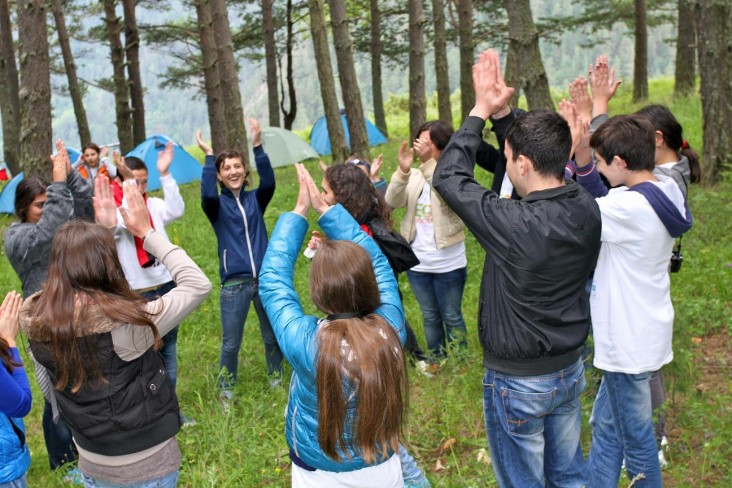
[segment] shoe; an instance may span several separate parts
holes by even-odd
[[[431,378],[435,376],[436,369],[436,365],[427,362],[423,360],[421,360],[417,362],[416,361],[415,365],[420,373],[429,378]]]
[[[67,472],[63,477],[63,482],[68,484],[77,485],[84,485],[82,473],[77,469],[79,468],[74,467]]]
[[[220,397],[222,405],[222,410],[225,415],[228,415],[230,412],[234,402],[234,396],[232,391],[228,390],[222,390],[220,393]]]
[[[281,386],[282,385],[282,381],[280,377],[276,376],[277,377],[273,377],[269,380],[269,384],[272,389],[277,388]]]
[[[181,415],[182,427],[185,428],[194,427],[192,426],[198,425],[197,424],[196,420],[191,417],[189,417],[185,415]]]
[[[658,452],[659,463],[661,468],[664,469],[668,467],[669,463],[665,457],[664,451],[668,451],[668,440],[666,436],[663,436],[661,442],[661,448]]]

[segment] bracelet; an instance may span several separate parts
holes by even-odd
[[[149,236],[156,231],[155,230],[154,228],[150,228],[141,238],[142,241],[144,245],[144,243],[148,237]]]

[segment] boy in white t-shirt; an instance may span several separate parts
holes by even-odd
[[[661,487],[662,482],[653,428],[649,380],[652,372],[673,360],[672,331],[674,312],[670,296],[669,262],[675,238],[691,228],[691,216],[679,187],[672,179],[653,175],[655,144],[653,128],[645,118],[637,115],[612,117],[589,137],[587,128],[577,153],[577,180],[597,197],[602,217],[602,244],[594,276],[590,301],[595,347],[594,365],[604,373],[590,420],[593,436],[588,463],[588,487],[617,487],[623,459],[629,476],[637,487]],[[605,176],[613,188],[609,192],[600,180],[598,170]],[[591,164],[590,147],[594,149],[595,164]]]

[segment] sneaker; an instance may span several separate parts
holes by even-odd
[[[659,463],[661,468],[664,469],[668,467],[669,463],[666,459],[664,451],[668,451],[668,445],[669,445],[667,437],[663,435],[661,442],[661,448],[658,452]]]
[[[228,415],[230,412],[234,402],[234,396],[232,391],[228,390],[222,390],[220,393],[220,398],[222,405],[222,410],[225,415]]]
[[[181,415],[182,427],[185,428],[193,427],[193,426],[197,425],[197,422],[191,417],[185,415]]]
[[[429,363],[423,360],[421,360],[417,362],[416,361],[415,365],[420,373],[429,378],[435,377],[436,368],[437,368],[435,364]]]
[[[79,468],[74,467],[67,472],[63,477],[63,482],[68,484],[77,485],[84,485],[82,473],[77,469]]]

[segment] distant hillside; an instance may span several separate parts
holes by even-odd
[[[208,136],[207,112],[204,99],[194,90],[160,89],[160,75],[173,60],[167,51],[153,46],[144,46],[141,50],[147,127],[148,134],[163,133],[185,145],[193,143],[194,130],[201,127]],[[564,33],[558,45],[542,41],[542,52],[550,84],[562,88],[577,75],[586,75],[587,67],[600,52],[610,55],[612,64],[618,67],[619,75],[627,82],[631,81],[633,56],[633,37],[623,25],[616,25],[612,37],[605,33],[606,39],[596,48],[581,48],[588,40],[586,36],[570,32]],[[297,129],[306,129],[323,113],[316,70],[313,60],[311,39],[300,38],[294,61],[298,102]],[[112,94],[88,85],[85,103],[94,140],[102,145],[117,141],[114,112],[114,100]],[[267,109],[264,64],[242,60],[240,66],[241,92],[247,114],[261,119],[267,125]],[[54,138],[62,138],[71,146],[79,145],[76,123],[70,99],[64,94],[65,76],[54,75],[52,82],[55,88],[53,98]],[[674,26],[651,29],[649,39],[649,73],[650,77],[673,74],[675,49],[666,39],[674,37]],[[94,80],[111,76],[108,47],[104,45],[76,42],[74,48],[79,74],[83,79]],[[384,98],[388,100],[390,94],[405,94],[408,89],[407,59],[397,66],[386,64],[383,69]],[[536,18],[577,11],[570,0],[533,0],[532,7]],[[138,8],[138,22],[158,22],[196,13],[174,0],[170,12],[145,12],[142,7]],[[367,112],[372,111],[369,58],[360,54],[356,60],[362,96]],[[428,43],[426,86],[429,94],[434,91],[433,54]],[[449,51],[451,85],[455,91],[458,86],[459,74],[456,67],[457,49],[453,48]],[[484,42],[477,47],[476,52],[489,47],[501,47],[502,40],[496,38],[494,42]],[[476,25],[484,20],[476,17]]]

